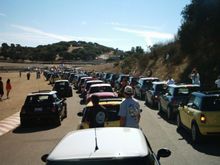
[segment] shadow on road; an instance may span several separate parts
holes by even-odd
[[[220,156],[220,144],[219,137],[207,137],[203,138],[201,142],[198,144],[193,144],[191,140],[191,136],[190,132],[184,129],[180,129],[182,130],[177,130],[177,131],[182,137],[182,138],[178,140],[186,140],[187,143],[191,145],[192,145],[193,148],[199,152],[207,154],[207,155]]]
[[[174,117],[172,120],[168,120],[166,114],[162,112],[157,111],[159,112],[157,114],[165,121],[169,123],[169,124],[176,125],[176,120]]]
[[[59,126],[51,125],[44,125],[42,124],[38,125],[40,124],[37,125],[33,124],[27,127],[24,127],[20,126],[14,129],[12,132],[16,134],[30,133],[43,131],[57,128]]]

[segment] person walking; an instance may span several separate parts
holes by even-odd
[[[87,118],[86,120],[89,125],[89,128],[91,128],[104,127],[105,122],[107,119],[107,113],[105,107],[101,106],[99,103],[99,97],[96,95],[92,95],[91,98],[91,100],[93,104],[93,106],[89,109]]]
[[[30,74],[31,76],[30,72],[27,72],[27,80],[30,80]]]
[[[215,83],[217,87],[217,89],[220,89],[220,74],[215,81]]]
[[[200,85],[200,76],[196,68],[195,67],[192,71],[192,72],[189,76],[189,77],[192,81],[192,84],[195,84]]]
[[[135,99],[133,97],[133,89],[130,85],[126,86],[124,92],[125,100],[121,103],[120,108],[118,115],[120,116],[120,126],[123,127],[128,127],[139,128],[140,114],[140,106],[139,102]]]
[[[7,95],[7,99],[9,99],[9,94],[12,88],[10,81],[10,79],[8,79],[6,83],[6,87]]]
[[[4,94],[4,89],[2,79],[2,77],[0,77],[0,101],[1,101]]]

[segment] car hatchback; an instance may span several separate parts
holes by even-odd
[[[105,123],[104,127],[119,127],[120,125],[120,116],[119,118],[118,114],[120,107],[120,105],[123,100],[120,98],[108,98],[106,99],[100,99],[99,104],[105,107],[107,112],[107,118],[108,118],[106,122]],[[89,126],[87,120],[88,112],[93,109],[91,108],[93,105],[91,101],[90,101],[83,110],[83,111],[78,113],[78,116],[82,117],[81,123],[79,127],[79,128],[83,129],[85,128],[89,128]]]
[[[25,102],[20,112],[20,120],[21,126],[27,126],[31,123],[35,122],[36,123],[41,123],[47,121],[48,121],[58,124],[56,125],[60,125],[63,118],[67,117],[67,106],[65,100],[66,99],[61,99],[57,96],[57,92],[55,91],[37,91],[39,92],[34,92],[27,95]]]
[[[191,130],[192,140],[195,143],[199,142],[203,136],[205,136],[220,135],[220,91],[214,91],[212,92],[193,92],[187,104],[179,107],[179,113],[177,117],[177,123],[178,129],[182,128],[183,127],[188,129]]]
[[[47,165],[85,165],[148,165],[158,165],[161,163],[159,161],[160,157],[167,157],[172,153],[167,149],[160,149],[156,155],[151,148],[149,143],[145,135],[140,129],[132,128],[112,127],[114,128],[96,128],[88,129],[73,131],[67,134],[58,144],[48,156],[47,154],[42,156],[42,160],[46,162]]]

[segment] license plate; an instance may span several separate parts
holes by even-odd
[[[40,108],[35,108],[34,111],[37,112],[41,112],[43,110],[40,106]]]

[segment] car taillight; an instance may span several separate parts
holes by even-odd
[[[52,113],[53,112],[56,112],[56,108],[54,103],[51,108]]]
[[[201,123],[206,123],[206,118],[204,114],[201,114],[200,119]]]
[[[21,110],[21,114],[26,114],[26,109],[25,111],[24,105]]]

